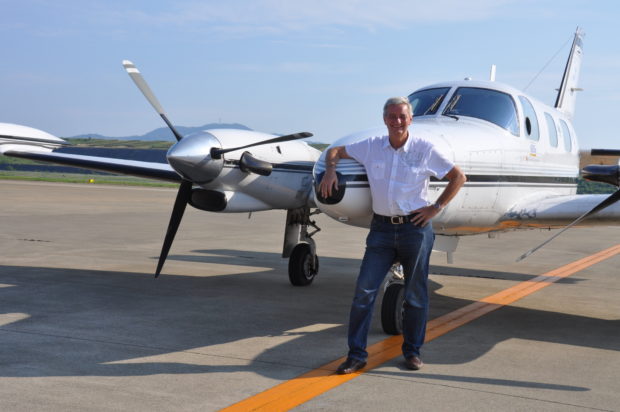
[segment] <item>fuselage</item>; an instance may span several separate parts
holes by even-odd
[[[468,181],[455,199],[432,222],[437,234],[460,235],[502,230],[518,227],[519,223],[508,219],[506,214],[514,204],[527,197],[537,198],[551,194],[568,195],[576,193],[577,181],[579,170],[577,138],[569,118],[563,113],[534,99],[511,87],[495,82],[465,81],[434,84],[418,90],[409,96],[414,109],[414,120],[409,133],[431,141],[467,175]],[[344,199],[332,204],[316,202],[321,210],[338,221],[357,226],[368,226],[372,215],[369,187],[363,166],[353,160],[344,159],[339,162],[337,171],[346,183]],[[373,136],[386,134],[386,127],[352,134],[336,141],[331,146],[344,145]],[[448,182],[431,179],[429,186],[429,203],[434,202]],[[315,180],[319,179],[325,168],[324,153],[315,166],[314,173]]]

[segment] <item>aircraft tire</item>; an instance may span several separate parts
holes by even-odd
[[[402,334],[404,291],[404,285],[399,282],[390,284],[386,289],[383,297],[381,309],[381,319],[382,327],[385,333],[391,335],[397,335]]]
[[[312,254],[310,245],[306,243],[299,243],[293,250],[289,259],[289,279],[292,285],[297,286],[307,286],[311,284],[318,273],[319,263],[318,256],[313,257],[315,260],[314,271],[311,267]]]

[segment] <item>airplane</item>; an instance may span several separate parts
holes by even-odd
[[[609,195],[576,195],[579,173],[579,153],[576,133],[572,126],[583,50],[583,32],[577,28],[554,106],[546,105],[516,89],[495,81],[494,66],[489,81],[466,80],[439,83],[420,88],[409,95],[414,117],[409,133],[429,139],[467,175],[468,180],[457,196],[432,220],[436,238],[434,249],[446,252],[450,264],[460,236],[536,228],[568,228],[575,225],[620,225],[620,189]],[[278,209],[287,210],[282,257],[289,258],[289,281],[296,286],[309,286],[318,273],[319,263],[314,235],[320,230],[311,217],[322,212],[339,222],[368,228],[372,215],[371,200],[365,169],[353,159],[343,159],[337,165],[338,189],[327,199],[315,190],[325,171],[325,154],[299,140],[311,136],[307,131],[284,136],[234,129],[211,129],[183,136],[179,134],[136,66],[126,59],[122,64],[135,84],[171,130],[178,141],[167,152],[167,164],[58,153],[55,149],[68,142],[42,131],[24,126],[0,123],[0,153],[9,156],[180,183],[155,273],[156,278],[160,274],[187,205],[209,212],[236,213]],[[397,334],[401,332],[402,274],[396,261],[385,287],[382,309],[382,325],[386,333]],[[581,171],[584,178],[620,187],[620,165],[605,166],[591,165]],[[385,132],[384,127],[351,134],[335,141],[330,147],[343,145]],[[434,202],[448,182],[431,178],[428,190],[430,202]],[[620,155],[620,151],[600,149],[595,154]],[[553,238],[524,254],[523,259]]]

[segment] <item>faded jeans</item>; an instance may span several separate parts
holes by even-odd
[[[405,285],[403,325],[404,342],[402,348],[405,358],[420,354],[420,349],[424,342],[429,303],[427,285],[430,255],[434,240],[434,235],[430,221],[425,227],[416,226],[410,223],[392,224],[373,219],[366,241],[366,250],[361,266],[350,314],[348,337],[349,350],[348,357],[366,362],[368,354],[366,350],[368,333],[371,322],[374,303],[379,289],[392,264],[397,260],[402,265],[405,277]]]

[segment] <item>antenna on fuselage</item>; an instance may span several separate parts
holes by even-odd
[[[496,65],[492,63],[490,71],[490,76],[489,80],[492,82],[494,82],[496,77]]]
[[[572,37],[566,40],[566,41],[557,51],[547,62],[539,71],[522,90],[523,91],[525,92],[533,83],[540,75],[549,65],[564,48],[570,41]]]

